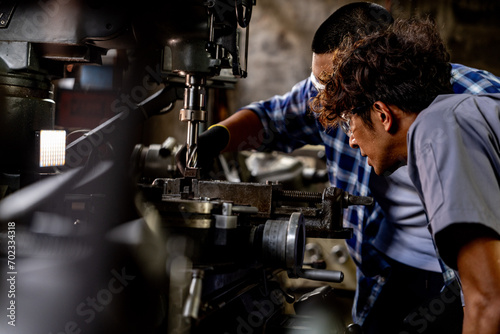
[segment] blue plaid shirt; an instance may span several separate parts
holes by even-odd
[[[267,149],[290,152],[307,144],[316,145],[324,145],[326,155],[329,178],[331,185],[342,189],[354,195],[371,196],[369,182],[372,169],[358,149],[351,149],[348,138],[340,128],[324,129],[308,107],[309,101],[318,94],[309,77],[294,86],[290,92],[281,96],[275,96],[267,100],[253,103],[243,108],[252,110],[260,116],[265,132],[263,145]],[[386,273],[391,267],[373,246],[371,242],[375,237],[380,224],[385,218],[379,205],[375,203],[373,207],[357,206],[349,206],[344,215],[344,226],[353,228],[353,238],[346,240],[352,258],[357,266],[357,287],[353,310],[353,320],[361,325],[371,309],[385,282]],[[452,81],[454,92],[474,94],[500,92],[500,79],[488,72],[452,63]],[[446,272],[444,277],[453,278],[453,273]]]

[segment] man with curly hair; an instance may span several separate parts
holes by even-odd
[[[500,333],[500,229],[500,94],[469,95],[465,94],[453,94],[450,77],[449,55],[434,24],[426,19],[397,20],[387,31],[374,33],[354,43],[348,41],[335,52],[333,70],[320,94],[312,102],[322,124],[327,128],[338,126],[344,130],[352,148],[359,149],[377,175],[390,174],[407,163],[409,176],[422,200],[429,222],[430,229],[440,256],[448,266],[458,271],[463,292],[464,312],[463,333]]]

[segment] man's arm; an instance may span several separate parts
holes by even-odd
[[[229,130],[230,138],[228,143],[224,151],[232,152],[251,149],[257,149],[262,143],[264,129],[261,121],[256,113],[248,109],[242,109],[226,119],[220,122],[219,124],[223,125]]]
[[[206,131],[199,135],[198,140],[198,146],[196,158],[196,167],[205,169],[209,169],[213,164],[214,159],[222,152],[228,151],[233,152],[257,148],[261,145],[262,141],[263,126],[258,116],[252,111],[247,109],[243,109],[221,122],[212,126]],[[177,166],[181,174],[185,174],[186,165],[187,145],[183,145],[176,154],[175,158]]]
[[[469,334],[477,333],[486,334],[500,333],[500,240],[492,237],[481,237],[473,240],[464,245],[459,251],[457,262],[460,277],[462,284],[465,302],[463,334]]]
[[[311,98],[316,92],[309,78],[294,85],[290,91],[282,95],[276,95],[268,99],[252,103],[242,108],[231,116],[219,123],[229,130],[231,138],[224,151],[236,151],[252,149],[264,149],[285,152],[290,152],[307,144],[318,145],[323,143],[320,132],[321,131],[313,113],[309,110],[308,105]]]
[[[409,133],[408,146],[409,175],[423,199],[440,256],[448,266],[458,270],[463,287],[465,303],[464,333],[500,333],[500,207],[498,203],[500,188],[495,183],[499,176],[498,152],[491,139],[499,137],[489,118],[498,120],[496,100],[455,95],[441,98],[429,109],[420,114]],[[454,115],[445,119],[442,115]]]

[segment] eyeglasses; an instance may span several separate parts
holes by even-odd
[[[345,112],[341,114],[340,117],[339,125],[344,132],[348,137],[351,137],[353,132],[350,126],[350,122],[352,115],[352,113]]]
[[[351,124],[350,124],[352,116],[369,107],[367,106],[369,105],[362,105],[364,106],[357,107],[348,112],[344,112],[339,116],[340,120],[339,121],[339,125],[347,136],[350,137],[352,136],[353,132],[351,128]]]
[[[312,71],[311,74],[310,79],[313,85],[316,89],[319,92],[325,89],[325,84],[322,84],[319,80],[314,74]]]

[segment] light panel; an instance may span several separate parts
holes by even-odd
[[[40,130],[40,157],[39,163],[39,167],[62,166],[65,164],[66,136],[66,131],[60,130]]]

